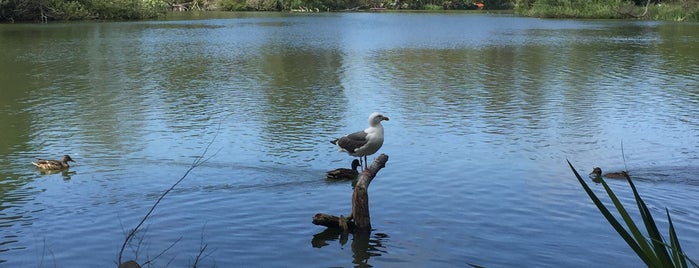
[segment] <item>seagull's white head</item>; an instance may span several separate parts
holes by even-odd
[[[389,121],[389,118],[377,112],[374,112],[369,116],[368,121],[370,125],[371,126],[375,126],[381,123],[381,121]]]

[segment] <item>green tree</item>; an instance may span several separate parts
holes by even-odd
[[[95,19],[138,19],[155,17],[161,14],[166,10],[167,6],[166,2],[159,0],[113,0],[109,1],[97,0],[0,0],[0,20],[5,21],[37,21],[46,22],[50,20],[72,20]]]

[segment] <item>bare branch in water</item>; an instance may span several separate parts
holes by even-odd
[[[122,260],[123,253],[126,247],[135,235],[150,216],[158,205],[164,198],[171,191],[187,177],[191,171],[203,164],[209,160],[217,154],[221,149],[217,150],[216,152],[209,156],[205,158],[205,157],[220,131],[221,123],[219,122],[218,129],[214,136],[209,142],[201,155],[197,156],[190,166],[185,172],[180,179],[179,179],[166,190],[160,196],[141,220],[136,226],[136,227],[129,231],[123,243],[119,252],[118,259],[118,263],[121,264]],[[156,258],[166,251],[174,245],[174,243],[170,247],[157,256]],[[180,237],[175,243],[181,239]]]
[[[154,261],[160,257],[166,252],[177,244],[182,238],[183,237],[180,237],[169,246],[154,257],[153,258],[149,258],[149,260],[143,263],[143,266],[149,265],[153,263]],[[171,259],[170,262],[172,261]]]
[[[204,235],[205,225],[202,231],[200,239],[200,246],[199,251],[192,266],[194,268],[196,268],[197,267],[200,260],[202,260],[210,255],[212,252],[207,253],[209,254],[204,255],[204,253],[206,250],[208,246],[208,244],[204,243]]]

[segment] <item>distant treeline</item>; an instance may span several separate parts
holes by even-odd
[[[234,11],[324,11],[365,10],[373,8],[418,10],[431,9],[453,9],[457,10],[474,9],[513,9],[515,0],[487,0],[481,1],[475,0],[168,0],[5,0],[0,0],[0,22],[23,21],[80,20],[96,19],[101,20],[121,20],[154,18],[168,11],[205,10]]]
[[[470,9],[501,10],[514,9],[516,13],[527,16],[569,18],[638,18],[642,19],[699,21],[699,0],[635,0],[631,1],[627,0],[0,0],[0,22],[27,21],[45,22],[55,20],[122,20],[155,18],[169,11],[208,10],[231,11],[303,11],[307,12],[328,11],[379,10],[466,10]]]
[[[157,17],[165,12],[169,5],[163,0],[0,0],[0,21],[4,22],[25,21],[38,21],[45,22],[53,20],[87,20],[94,19],[113,20],[121,20],[151,18]]]

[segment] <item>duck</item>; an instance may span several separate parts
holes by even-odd
[[[63,160],[44,160],[40,159],[39,158],[37,162],[33,162],[31,163],[40,169],[45,170],[62,170],[67,169],[70,167],[68,163],[69,162],[76,162],[68,155],[64,155],[62,159]]]
[[[360,166],[364,169],[368,163],[367,162],[367,156],[375,153],[382,147],[384,140],[384,129],[381,123],[383,121],[389,121],[389,118],[377,112],[373,112],[368,118],[369,127],[363,130],[348,134],[334,140],[330,142],[336,145],[340,151],[348,153],[351,156],[360,158]],[[364,163],[361,162],[362,156],[364,159]]]
[[[355,159],[354,159],[351,164],[352,168],[351,169],[345,168],[340,168],[330,171],[328,171],[326,177],[327,179],[340,180],[353,180],[357,178],[358,174],[359,174],[357,169],[360,165],[360,164],[359,160]]]
[[[602,174],[602,171],[600,167],[595,167],[591,173],[589,175],[594,179],[598,179],[598,180],[603,177],[608,178],[617,178],[615,179],[621,178],[625,178],[629,174],[625,171],[617,172],[613,172]]]

